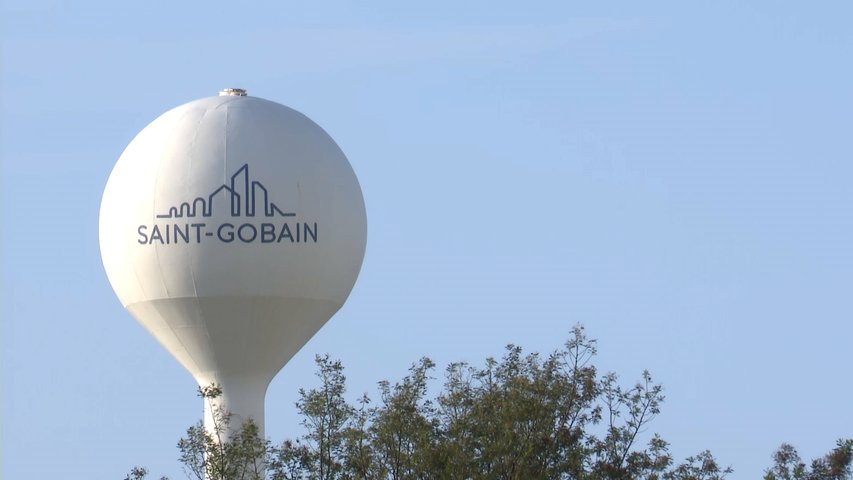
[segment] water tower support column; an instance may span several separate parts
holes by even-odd
[[[227,442],[237,435],[246,420],[251,419],[258,428],[258,435],[260,439],[264,440],[264,403],[267,388],[270,380],[247,376],[234,376],[226,378],[220,375],[218,381],[199,381],[199,385],[204,389],[213,385],[221,388],[221,392],[218,396],[204,398],[204,426],[208,433],[221,442]],[[224,419],[221,414],[230,414],[230,420],[227,426],[223,424]]]

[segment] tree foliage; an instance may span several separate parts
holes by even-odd
[[[343,365],[327,355],[316,358],[319,387],[300,390],[296,405],[305,434],[275,446],[257,436],[257,428],[249,421],[233,439],[224,442],[197,424],[178,445],[187,474],[198,479],[224,480],[264,478],[275,480],[569,479],[588,480],[646,479],[651,480],[720,480],[733,470],[720,464],[708,450],[677,463],[670,453],[669,444],[658,435],[648,433],[649,425],[660,412],[664,397],[662,388],[647,371],[635,385],[623,386],[613,372],[600,375],[593,363],[597,345],[578,325],[563,347],[547,356],[525,354],[519,346],[509,345],[500,359],[488,358],[483,366],[455,362],[444,370],[443,387],[437,395],[429,395],[436,364],[426,357],[414,363],[399,382],[379,381],[377,403],[364,394],[351,404],[347,399]],[[805,468],[792,446],[783,445],[774,457],[776,464],[766,472],[765,480],[825,480],[850,479],[852,440],[843,440],[830,454]],[[219,411],[216,416],[218,433],[225,431],[231,419],[227,412]],[[199,390],[207,401],[221,393],[215,386]]]
[[[851,469],[853,465],[853,439],[839,439],[835,448],[824,456],[813,460],[809,466],[803,463],[796,449],[789,444],[783,443],[773,455],[774,465],[765,472],[764,480],[850,480],[853,476]]]
[[[232,438],[225,440],[225,435],[231,423],[232,415],[219,406],[214,406],[213,401],[222,394],[221,386],[213,385],[199,388],[198,395],[212,407],[213,431],[208,431],[201,421],[187,429],[187,436],[179,440],[178,445],[180,460],[188,477],[200,480],[261,480],[265,478],[267,452],[270,446],[268,441],[260,438],[257,425],[250,419],[243,424]]]

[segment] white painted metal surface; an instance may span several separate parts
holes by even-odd
[[[283,105],[247,95],[240,89],[228,89],[219,96],[207,97],[176,107],[153,121],[134,138],[117,162],[105,188],[100,211],[100,241],[102,258],[109,280],[123,305],[194,377],[201,386],[218,383],[224,388],[220,404],[235,414],[236,425],[251,416],[263,430],[264,398],[267,386],[279,370],[345,302],[359,273],[366,245],[366,215],[359,183],[346,157],[326,132],[305,116]],[[206,410],[206,422],[210,428],[210,412]]]

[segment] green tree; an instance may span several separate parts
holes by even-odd
[[[132,468],[125,478],[125,480],[143,480],[147,477],[148,471],[145,467],[136,467]],[[161,477],[161,480],[168,480],[167,477]]]
[[[387,381],[378,382],[382,404],[371,412],[369,433],[376,467],[367,471],[373,471],[381,478],[397,480],[422,478],[430,472],[434,462],[432,458],[435,451],[437,435],[432,402],[426,398],[427,390],[428,373],[435,366],[431,360],[424,358],[410,368],[410,373],[399,383],[392,385]]]
[[[216,411],[214,432],[208,432],[200,423],[190,428],[178,444],[186,474],[196,479],[227,480],[267,478],[271,480],[387,480],[454,479],[500,480],[523,479],[632,480],[722,480],[733,470],[720,464],[708,450],[678,462],[673,459],[667,442],[656,434],[646,434],[665,401],[662,387],[646,371],[635,384],[625,387],[614,373],[599,374],[593,363],[598,344],[579,325],[560,349],[544,357],[509,344],[500,359],[488,358],[482,367],[461,363],[450,364],[444,372],[442,387],[437,395],[430,395],[435,365],[426,357],[413,364],[402,380],[378,382],[379,398],[375,406],[365,393],[352,405],[346,398],[346,379],[342,364],[326,355],[315,357],[319,387],[300,390],[296,405],[305,433],[275,446],[258,437],[257,427],[249,421],[225,443],[221,441],[232,417],[226,411]],[[850,471],[853,460],[853,439],[839,440],[837,448],[806,466],[793,447],[784,443],[774,455],[774,465],[766,471],[765,480],[851,480]],[[209,402],[222,392],[214,385],[200,390],[200,395]],[[142,480],[148,472],[138,467],[129,474],[126,480]]]
[[[199,388],[198,395],[210,404],[213,415],[213,431],[208,431],[201,421],[187,430],[187,436],[179,440],[178,447],[180,454],[179,458],[188,476],[200,480],[259,480],[264,478],[269,447],[269,442],[260,438],[257,425],[249,418],[227,441],[223,438],[229,429],[232,417],[230,413],[217,406],[213,408],[214,400],[222,394],[222,389],[217,384]]]
[[[446,369],[443,389],[434,399],[427,393],[435,363],[426,358],[412,365],[407,375],[397,383],[379,382],[380,405],[370,408],[367,396],[360,398],[358,409],[348,405],[344,397],[345,381],[341,365],[324,357],[316,358],[322,387],[302,393],[297,406],[304,419],[306,435],[282,445],[276,465],[290,465],[288,472],[276,470],[274,478],[335,478],[404,480],[434,478],[461,479],[571,478],[584,479],[723,479],[730,469],[720,467],[708,451],[674,465],[666,443],[656,435],[642,448],[636,441],[659,412],[664,399],[661,388],[646,371],[639,383],[623,389],[614,373],[599,377],[592,363],[597,343],[586,336],[582,327],[576,327],[564,347],[543,359],[537,353],[525,355],[519,346],[508,345],[502,359],[487,358],[484,368],[456,362]],[[315,455],[324,451],[324,470]]]
[[[853,479],[853,474],[850,469],[853,465],[853,439],[839,439],[834,449],[827,454],[812,461],[810,467],[803,463],[796,449],[791,444],[783,443],[773,455],[774,465],[765,472],[764,480],[848,480]]]
[[[317,376],[321,379],[321,389],[299,390],[300,398],[296,406],[303,419],[302,424],[308,432],[304,438],[307,451],[305,458],[308,462],[306,466],[314,478],[321,480],[333,480],[341,477],[344,466],[342,462],[345,434],[345,429],[355,410],[346,401],[343,396],[346,390],[343,367],[339,361],[331,361],[327,355],[315,358],[318,368]]]

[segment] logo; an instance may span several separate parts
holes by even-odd
[[[317,243],[317,223],[286,221],[282,219],[297,217],[295,213],[286,211],[270,200],[269,190],[260,182],[250,178],[248,164],[244,164],[230,178],[230,183],[221,185],[211,193],[169,208],[164,213],[156,214],[156,222],[151,225],[139,225],[137,231],[139,245],[157,244],[164,245],[198,243],[205,241],[252,243]],[[215,224],[207,220],[217,213],[221,216],[223,211],[228,212],[234,221]]]

